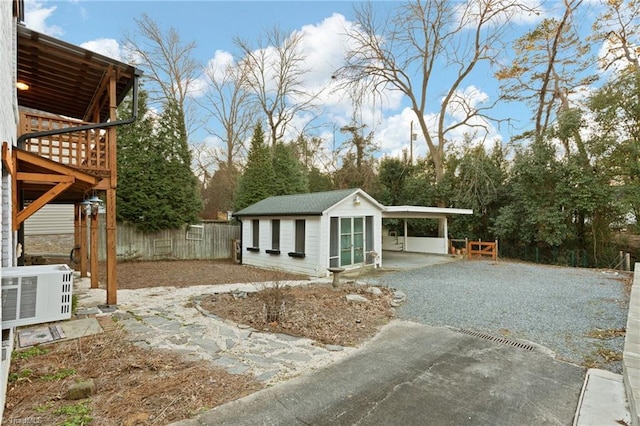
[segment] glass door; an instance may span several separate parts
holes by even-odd
[[[364,262],[364,251],[365,239],[364,218],[360,217],[340,218],[340,266],[347,266]]]
[[[352,251],[352,228],[351,226],[352,218],[340,218],[340,262],[341,266],[347,266],[352,264],[352,258],[353,260]]]

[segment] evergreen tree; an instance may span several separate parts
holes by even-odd
[[[184,224],[197,221],[201,205],[197,181],[190,168],[191,160],[184,127],[184,122],[178,109],[168,102],[155,128],[153,119],[147,116],[147,94],[141,91],[139,102],[139,120],[120,129],[118,140],[118,167],[119,177],[117,209],[118,220],[127,221],[143,232],[153,232],[165,229],[175,229]]]
[[[313,166],[308,172],[307,174],[309,185],[309,192],[320,192],[329,191],[333,189],[333,185],[332,181],[331,176],[321,171],[317,167]]]
[[[244,173],[240,177],[234,202],[235,209],[240,210],[259,201],[275,194],[276,190],[275,184],[276,176],[274,171],[272,158],[270,148],[265,144],[262,126],[259,122],[255,127],[252,139],[246,167]]]
[[[273,167],[275,174],[275,179],[274,183],[275,189],[275,195],[283,195],[305,193],[309,192],[308,179],[299,160],[294,146],[290,144],[286,144],[279,142],[274,146],[273,157]]]
[[[213,174],[202,193],[203,194],[204,206],[202,217],[208,219],[217,219],[220,212],[223,213],[233,210],[234,202],[235,189],[237,185],[240,173],[235,165],[229,166],[226,162],[222,161],[218,163],[218,168]]]

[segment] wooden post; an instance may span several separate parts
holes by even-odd
[[[109,147],[108,154],[108,159],[110,174],[109,187],[106,192],[106,255],[107,277],[107,305],[117,305],[117,268],[116,245],[116,198],[117,178],[116,127],[111,127],[107,130]],[[112,121],[116,120],[117,101],[116,96],[116,73],[112,70],[109,88],[110,120]]]
[[[92,210],[90,225],[90,256],[91,288],[99,288],[99,277],[98,254],[98,215],[97,208],[92,208],[96,210]]]
[[[78,204],[75,204],[74,209],[74,246],[72,254],[75,256],[76,260],[79,252],[77,248],[80,246],[81,240],[81,213],[82,205]],[[74,264],[74,270],[78,266]],[[72,260],[74,259],[69,259]]]
[[[625,271],[629,271],[631,270],[630,263],[630,254],[631,253],[627,252],[625,254]]]
[[[498,241],[496,238],[495,243],[493,256],[493,260],[496,261],[497,261],[498,257]]]
[[[80,277],[88,277],[87,247],[87,220],[86,222],[87,215],[86,211],[85,206],[81,205],[80,208],[80,242],[78,250],[78,255],[80,259]]]

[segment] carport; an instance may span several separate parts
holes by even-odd
[[[382,237],[382,249],[389,251],[441,254],[449,254],[448,217],[452,215],[471,215],[473,210],[467,209],[415,206],[386,206],[382,212],[382,219],[394,219],[403,220],[404,228],[403,236],[399,236],[392,232],[383,230]],[[437,237],[408,237],[407,219],[433,219],[438,220],[439,224]]]

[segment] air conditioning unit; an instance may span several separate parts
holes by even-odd
[[[63,264],[59,265],[43,265],[2,268],[1,284],[2,318],[2,330],[14,327],[68,319],[71,317],[72,292],[73,282],[73,271],[68,265]]]

